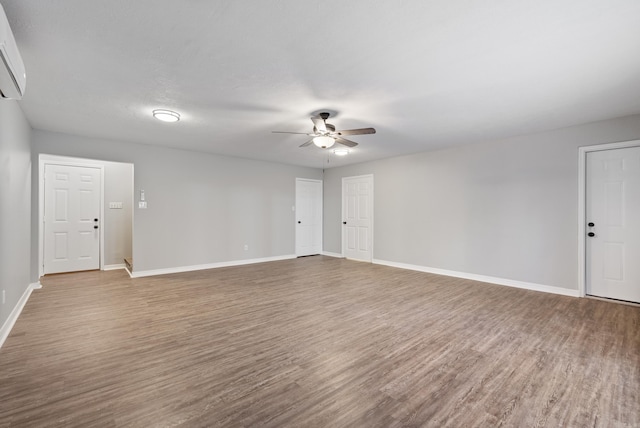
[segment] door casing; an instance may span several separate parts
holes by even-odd
[[[320,197],[318,201],[316,201],[319,205],[319,224],[316,226],[320,229],[318,231],[320,240],[319,245],[319,250],[317,254],[321,254],[323,249],[323,199],[322,195],[323,187],[323,180],[296,178],[296,213],[295,218],[296,222],[295,227],[296,232],[295,235],[295,252],[298,257],[307,255],[311,254],[300,254],[298,246],[299,235],[297,223],[299,219],[298,214],[300,206],[299,205],[298,191],[299,189],[298,184],[301,182],[310,182],[316,184],[320,186]]]
[[[368,261],[373,263],[374,255],[374,183],[374,175],[372,174],[347,177],[342,177],[341,187],[342,185],[341,198],[341,222],[343,222],[346,217],[345,212],[346,208],[345,203],[345,180],[356,179],[366,179],[371,181],[370,206],[370,250],[371,260]],[[346,258],[346,240],[347,238],[344,224],[341,224],[341,248],[342,256]]]
[[[587,231],[586,220],[586,193],[587,153],[597,151],[627,148],[640,146],[640,140],[611,143],[579,147],[578,180],[578,289],[580,297],[586,297],[587,259],[587,254],[586,235]]]
[[[74,166],[96,168],[100,170],[100,176],[101,180],[100,189],[100,219],[105,219],[104,204],[104,165],[93,163],[89,160],[48,155],[39,155],[39,168],[38,199],[39,203],[38,226],[38,277],[44,276],[44,210],[45,188],[44,184],[45,168],[46,165],[53,165]],[[101,271],[104,266],[104,229],[102,220],[100,230],[100,248],[99,267]]]

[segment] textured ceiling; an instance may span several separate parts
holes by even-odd
[[[0,0],[6,11],[27,68],[27,91],[21,105],[33,128],[318,167],[340,165],[517,135],[631,114],[640,113],[640,0],[533,0],[473,1],[469,0],[325,1],[130,0],[84,1]],[[328,121],[340,129],[374,126],[378,133],[351,138],[361,144],[346,158],[335,158],[317,147],[298,148],[306,139],[304,135],[271,134],[272,130],[310,132],[310,114],[327,110],[336,115]],[[182,120],[174,125],[160,122],[150,116],[153,108],[169,108],[181,112]]]

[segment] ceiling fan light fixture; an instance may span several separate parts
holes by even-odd
[[[318,136],[314,138],[313,137],[313,142],[317,147],[322,148],[329,148],[334,145],[335,141],[336,140],[332,137],[328,136]]]
[[[346,148],[341,148],[337,149],[334,149],[333,152],[335,155],[340,156],[345,156],[349,154],[350,152],[350,150]]]
[[[162,109],[156,109],[152,111],[154,118],[166,122],[176,122],[180,120],[180,114],[176,112],[170,110]]]

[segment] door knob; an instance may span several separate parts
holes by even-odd
[[[593,227],[596,225],[592,222],[589,222],[588,225],[588,227]]]
[[[296,222],[299,224],[301,224],[301,221]]]
[[[94,225],[94,229],[98,229],[98,226],[96,225]]]
[[[591,232],[589,232],[588,235],[590,237],[594,237],[595,235],[595,233]]]
[[[345,221],[343,221],[343,224],[345,225],[348,223]]]

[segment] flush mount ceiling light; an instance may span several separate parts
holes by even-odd
[[[153,111],[153,116],[157,119],[166,122],[176,122],[180,120],[180,114],[176,112],[170,110],[162,109],[156,109],[154,110]]]
[[[342,149],[334,149],[333,152],[335,155],[340,156],[344,156],[349,154],[350,152],[350,150],[345,148],[340,148]]]
[[[328,136],[320,136],[313,138],[313,142],[317,147],[322,148],[328,148],[334,145],[335,141],[336,140],[332,137]]]

